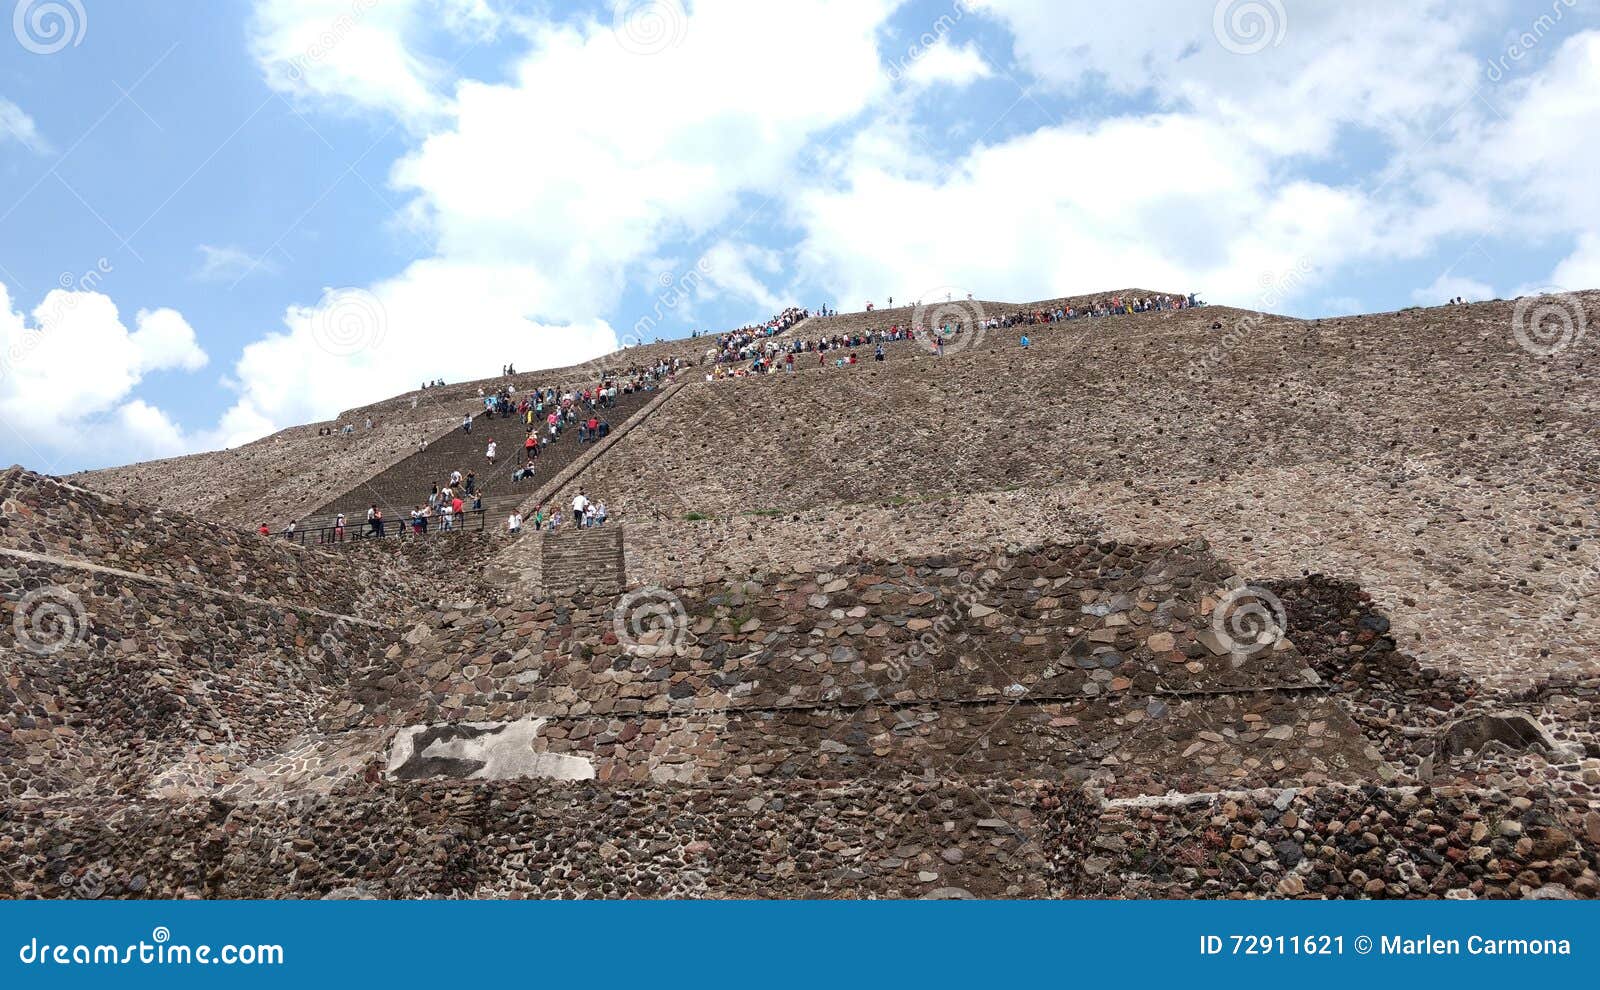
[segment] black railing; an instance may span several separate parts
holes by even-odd
[[[284,538],[303,545],[332,545],[376,539],[426,538],[433,536],[448,536],[456,533],[483,532],[487,529],[488,509],[469,509],[448,517],[438,514],[415,520],[408,516],[371,522],[363,520],[343,526],[327,525],[306,528],[284,533]]]

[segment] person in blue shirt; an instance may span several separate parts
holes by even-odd
[[[1027,349],[1031,343],[1030,338],[1025,334],[1020,337],[1020,345],[1023,349]]]

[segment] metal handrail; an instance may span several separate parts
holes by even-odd
[[[315,546],[362,542],[374,539],[401,539],[409,536],[414,538],[472,532],[483,532],[487,530],[488,509],[466,509],[458,514],[452,514],[450,527],[443,527],[443,515],[434,515],[424,520],[425,528],[419,531],[414,529],[414,520],[408,516],[392,520],[381,520],[381,528],[363,519],[354,524],[341,527],[330,525],[313,527],[282,534],[285,538],[302,545]]]

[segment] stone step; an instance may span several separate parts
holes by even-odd
[[[541,550],[542,585],[545,589],[579,587],[621,589],[626,583],[624,536],[620,526],[582,530],[571,530],[545,534]]]
[[[591,444],[578,442],[577,429],[570,426],[540,452],[534,479],[516,483],[510,479],[523,462],[521,443],[527,427],[519,418],[490,419],[481,413],[475,417],[471,434],[457,429],[325,503],[300,523],[301,530],[331,525],[337,513],[344,512],[348,522],[364,521],[367,508],[376,503],[390,522],[406,517],[412,507],[425,501],[433,486],[445,484],[451,470],[473,470],[478,473],[477,490],[484,495],[484,509],[498,516],[505,516],[541,484],[588,451]],[[660,389],[618,396],[616,405],[602,411],[602,417],[610,421],[614,431],[660,394]],[[490,468],[483,454],[490,436],[500,441],[501,455]]]

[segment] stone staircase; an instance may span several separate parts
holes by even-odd
[[[331,525],[337,513],[345,513],[352,536],[361,529],[367,508],[374,503],[380,507],[391,528],[406,519],[411,508],[426,500],[434,484],[445,485],[452,470],[477,471],[477,490],[483,494],[483,506],[491,526],[499,525],[499,518],[523,502],[536,487],[588,451],[590,444],[579,444],[577,427],[566,427],[554,442],[544,447],[537,461],[537,473],[533,481],[513,482],[511,477],[523,462],[522,445],[527,426],[519,418],[490,418],[481,414],[475,418],[471,434],[458,428],[319,507],[311,516],[301,521],[298,528],[303,531]],[[613,432],[661,393],[657,390],[618,395],[616,405],[603,411],[600,417],[609,421]],[[490,438],[497,440],[500,454],[492,469],[483,454]],[[468,528],[478,528],[475,519]]]
[[[558,590],[582,588],[593,590],[620,591],[626,584],[623,527],[613,525],[587,529],[567,529],[557,532],[543,534],[541,584],[546,595]]]

